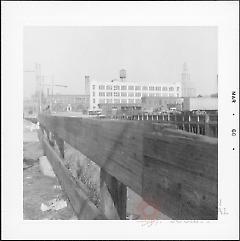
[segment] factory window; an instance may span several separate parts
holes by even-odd
[[[167,87],[163,87],[162,89],[163,91],[167,91]]]
[[[95,90],[95,85],[92,85],[92,89]]]
[[[114,96],[120,96],[120,93],[118,92],[114,92]]]
[[[128,103],[134,103],[134,99],[128,99]]]
[[[168,94],[167,93],[163,93],[162,96],[164,97],[168,97]]]
[[[146,93],[142,93],[143,98],[145,95],[145,97],[149,95]]]
[[[128,90],[134,90],[134,86],[128,86]]]
[[[108,92],[107,91],[106,96],[112,96],[112,92]]]
[[[133,92],[129,92],[128,95],[129,97],[133,97],[134,95],[134,93]]]
[[[141,93],[140,92],[136,92],[135,95],[137,97],[141,97]]]
[[[136,102],[134,103],[141,103],[141,99],[136,99]]]
[[[143,86],[142,89],[142,90],[146,90],[144,91],[148,90],[148,87],[147,86]]]
[[[120,103],[120,99],[114,99],[114,103]]]
[[[149,86],[149,91],[154,91],[154,86]]]
[[[99,96],[105,96],[105,92],[99,92]]]
[[[127,86],[121,86],[121,90],[127,90]]]
[[[180,87],[177,87],[177,91],[181,90],[180,89]]]
[[[179,97],[179,94],[177,92],[177,97]]]
[[[156,96],[159,97],[162,95],[160,93],[156,93]]]
[[[121,92],[121,96],[127,96],[127,93],[125,92]]]
[[[106,90],[112,90],[112,86],[111,85],[107,85],[106,88]]]
[[[155,87],[156,92],[157,91],[161,91],[161,87],[160,86],[156,86],[158,87]]]
[[[150,97],[154,97],[156,95],[154,93],[150,93],[149,95]]]
[[[169,87],[169,91],[174,91],[174,87]]]
[[[95,92],[93,92],[93,96],[95,96]]]
[[[170,93],[172,94],[169,94],[170,97],[174,97],[174,94]]]
[[[135,86],[135,90],[141,90],[141,86]]]
[[[127,103],[127,100],[126,99],[122,99],[121,102],[122,103]]]
[[[102,103],[100,104],[105,103],[105,99],[99,99],[99,103]]]
[[[105,90],[105,85],[99,85],[99,90]]]
[[[107,99],[107,103],[112,103],[112,99]]]
[[[93,99],[93,103],[95,103],[95,99]]]
[[[120,90],[120,86],[116,85],[114,85],[114,90]]]

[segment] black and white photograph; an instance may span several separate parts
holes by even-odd
[[[64,219],[68,218],[91,219],[217,219],[218,149],[218,102],[217,27],[25,27],[23,36],[24,78],[24,129],[23,138],[24,158],[23,213],[25,219]]]
[[[179,239],[185,230],[196,229],[199,234],[201,228],[217,230],[232,217],[232,229],[230,237],[236,239],[236,228],[239,219],[237,181],[239,177],[237,168],[239,164],[238,151],[238,87],[237,81],[238,69],[236,64],[239,56],[234,51],[222,56],[223,38],[221,25],[195,22],[185,24],[178,22],[170,24],[163,21],[153,9],[161,24],[127,23],[125,18],[130,12],[125,13],[120,10],[127,10],[128,3],[121,2],[117,11],[120,24],[94,22],[90,25],[82,20],[90,18],[99,10],[104,9],[104,2],[87,4],[59,2],[45,3],[33,2],[29,5],[30,13],[22,8],[20,35],[20,40],[17,46],[21,47],[18,57],[21,64],[16,67],[21,81],[15,80],[7,85],[18,93],[14,96],[9,89],[8,101],[15,104],[18,115],[15,126],[17,133],[13,132],[14,119],[13,114],[5,114],[5,125],[9,120],[8,127],[3,126],[1,130],[12,137],[16,134],[18,149],[14,145],[14,140],[7,148],[7,152],[20,153],[17,160],[8,163],[9,175],[14,179],[14,172],[18,173],[18,193],[12,194],[8,205],[12,207],[14,195],[18,196],[17,204],[21,222],[30,225],[33,220],[35,224],[45,225],[41,232],[47,228],[49,236],[44,239],[69,237],[61,230],[65,226],[65,231],[80,227],[74,237],[83,238],[76,234],[82,231],[82,236],[89,238],[83,234],[104,225],[114,225],[115,238],[130,238],[130,236],[117,234],[121,229],[139,229],[147,235],[153,228],[152,237],[162,239],[157,234],[166,224],[163,238]],[[68,11],[68,19],[72,23],[61,21],[54,23],[53,19],[66,11],[57,11],[57,7],[72,6],[73,17]],[[236,15],[229,21],[237,20],[236,7],[239,3],[233,2],[226,5],[227,9]],[[231,47],[237,50],[238,36],[234,27]],[[9,5],[4,2],[5,10],[11,9],[15,3],[18,10],[22,3],[13,2]],[[171,12],[164,17],[173,16],[170,5],[174,2],[169,2],[161,5]],[[21,24],[30,19],[39,4],[40,8],[30,24]],[[12,36],[6,27],[1,38]],[[228,75],[229,70],[223,63],[229,64],[235,72]],[[128,8],[139,7],[140,3],[131,2]],[[108,19],[116,19],[110,12],[106,11]],[[73,24],[74,15],[83,19]],[[76,9],[83,11],[83,17],[78,16]],[[47,17],[52,9],[58,14]],[[8,11],[8,19],[13,18],[13,12]],[[145,3],[148,15],[151,4]],[[205,238],[210,239],[215,235],[205,234]],[[179,1],[180,7],[185,8],[184,2]],[[59,235],[50,234],[54,228]],[[12,71],[9,65],[5,64],[7,71]],[[150,239],[145,235],[136,239]],[[191,230],[188,237],[195,240],[199,237],[190,236]],[[222,238],[228,237],[222,229]],[[223,73],[221,68],[227,69],[227,73]],[[13,160],[6,157],[3,162]],[[46,8],[46,14],[40,11]],[[4,107],[8,105],[4,98]],[[173,228],[177,232],[171,235]],[[189,10],[189,17],[194,18]],[[227,186],[232,179],[232,186]],[[233,60],[231,65],[227,59]],[[229,106],[223,107],[227,101]],[[223,9],[220,3],[219,11]],[[233,203],[227,203],[229,198]]]

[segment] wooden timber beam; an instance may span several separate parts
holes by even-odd
[[[89,220],[103,220],[107,219],[99,210],[88,198],[86,193],[74,179],[68,169],[64,165],[61,159],[57,154],[50,144],[49,144],[47,139],[39,132],[39,137],[42,142],[44,150],[53,169],[53,170],[57,177],[59,182],[61,185],[64,191],[67,195],[71,205],[78,218],[78,219]]]
[[[166,127],[161,127],[161,124],[156,125],[149,122],[131,122],[123,120],[104,120],[76,117],[68,117],[48,115],[39,115],[40,124],[71,145],[97,164],[111,175],[143,197],[143,199],[165,214],[174,219],[217,219],[217,186],[218,174],[217,169],[218,165],[217,161],[218,157],[218,139],[189,133],[179,130],[170,129]]]

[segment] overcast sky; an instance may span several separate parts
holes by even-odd
[[[213,27],[25,27],[24,32],[24,70],[33,70],[36,62],[41,64],[42,72],[45,76],[45,83],[50,83],[50,76],[54,75],[55,83],[68,85],[68,88],[54,87],[54,92],[65,94],[84,94],[84,76],[89,74],[91,79],[98,80],[111,80],[115,78],[119,78],[119,70],[124,67],[127,71],[127,80],[131,81],[150,82],[174,82],[180,80],[183,63],[186,62],[193,82],[196,87],[197,94],[210,94],[217,91],[217,84],[216,80],[217,72],[217,28]],[[24,97],[29,97],[35,92],[35,77],[34,73],[28,73],[24,72]]]

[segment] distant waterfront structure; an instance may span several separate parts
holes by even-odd
[[[120,70],[120,78],[122,75],[123,79],[122,80],[116,79],[109,81],[102,81],[90,80],[89,83],[90,96],[89,100],[90,104],[90,110],[94,110],[99,108],[99,104],[137,104],[141,103],[141,97],[148,96],[152,97],[156,96],[171,97],[182,97],[182,89],[181,82],[168,83],[160,82],[153,82],[147,81],[143,83],[132,81],[124,81],[126,76],[126,72]]]
[[[190,75],[186,61],[183,65],[183,69],[181,74],[182,88],[182,96],[185,97],[195,97],[196,95],[196,89],[195,89],[192,81],[191,80]]]

